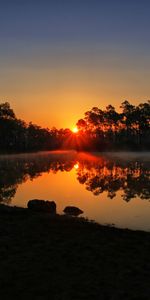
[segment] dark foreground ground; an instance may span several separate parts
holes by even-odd
[[[99,225],[88,222],[82,219],[70,218],[62,216],[51,217],[47,214],[33,213],[25,209],[18,209],[14,208],[6,209],[0,205],[0,299],[49,299],[72,300],[89,299],[91,300],[106,299],[118,300],[129,299],[150,300],[150,233],[117,229]]]

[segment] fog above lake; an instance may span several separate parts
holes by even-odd
[[[101,223],[114,223],[120,227],[125,227],[150,230],[149,218],[150,214],[149,206],[150,194],[150,154],[147,152],[131,152],[95,153],[68,151],[55,151],[53,152],[46,152],[5,155],[0,155],[0,202],[5,204],[22,206],[26,207],[28,200],[34,198],[52,200],[56,202],[59,212],[62,213],[63,208],[67,205],[73,205],[77,206],[83,210],[86,217],[91,218]]]

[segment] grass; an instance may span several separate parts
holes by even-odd
[[[132,299],[149,300],[150,290],[150,233],[138,231],[125,230],[107,226],[103,226],[89,222],[82,218],[74,218],[56,215],[52,216],[45,214],[29,212],[29,209],[5,207],[1,204],[0,209],[0,299],[41,299],[78,300],[83,299],[128,300]]]

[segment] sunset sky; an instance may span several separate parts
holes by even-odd
[[[45,127],[73,127],[79,118],[83,117],[84,112],[95,106],[102,108],[111,103],[118,109],[121,102],[126,99],[135,104],[146,101],[150,98],[150,0],[46,0],[0,0],[0,102],[9,101],[18,117]]]

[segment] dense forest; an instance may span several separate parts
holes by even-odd
[[[131,105],[128,101],[124,101],[120,107],[121,111],[119,114],[112,105],[108,105],[104,111],[96,107],[89,111],[85,113],[84,119],[80,119],[77,123],[77,125],[84,139],[87,150],[92,145],[92,149],[105,150],[117,150],[121,149],[126,150],[150,150],[150,101],[141,104],[137,106]]]
[[[28,124],[22,120],[17,118],[13,110],[8,102],[0,104],[0,150],[2,153],[9,152],[29,152],[41,150],[50,150],[59,149],[62,147],[63,143],[67,136],[71,134],[71,131],[68,129],[62,129],[58,130],[54,127],[51,129],[46,128],[42,128],[39,126],[31,122]]]
[[[28,124],[24,121],[17,118],[13,110],[8,102],[2,103],[0,105],[0,153],[19,152],[28,152],[46,150],[67,149],[103,151],[118,150],[150,150],[150,101],[135,106],[131,104],[126,100],[120,106],[120,112],[117,112],[112,105],[108,105],[105,110],[95,107],[85,113],[84,118],[78,120],[77,124],[78,132],[74,133],[68,128],[59,130],[54,127],[50,129],[41,127],[31,122]]]

